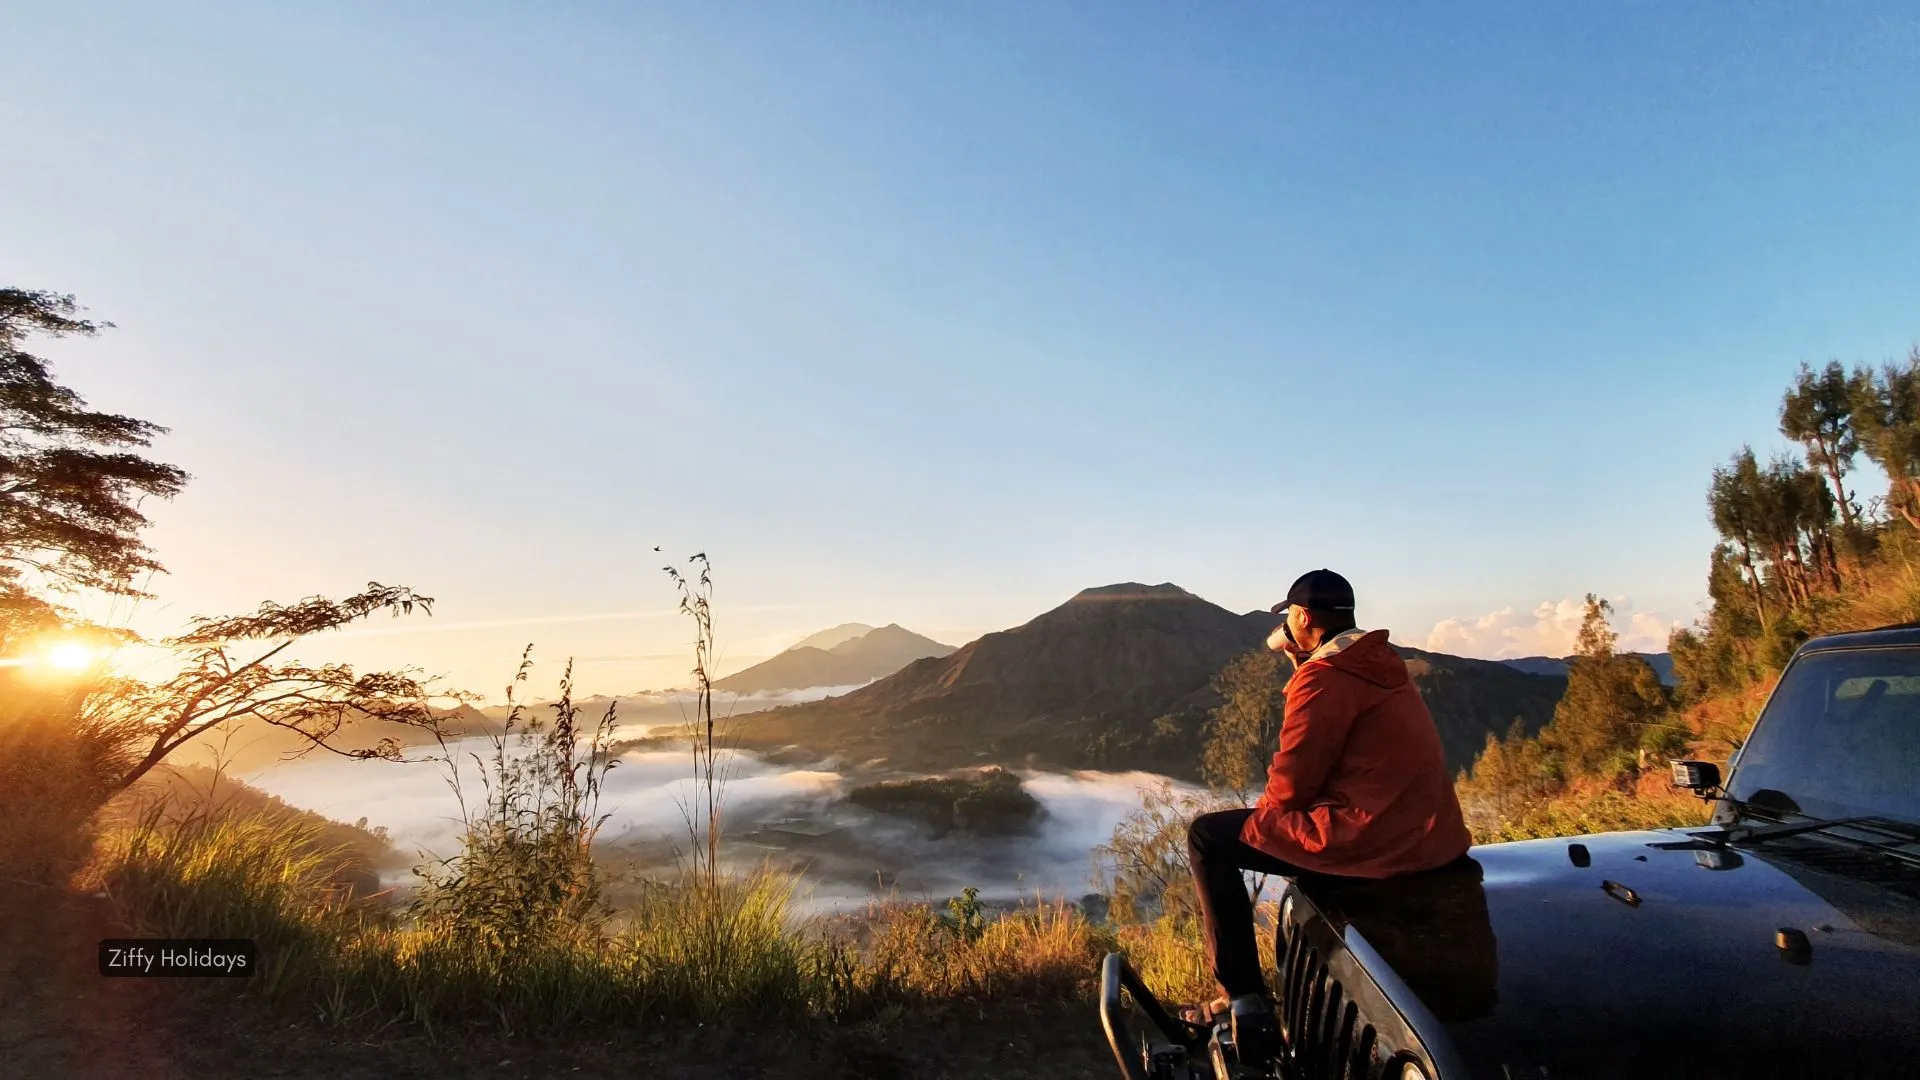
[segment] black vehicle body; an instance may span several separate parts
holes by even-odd
[[[1907,815],[1919,795],[1889,793],[1901,776],[1920,787],[1920,678],[1876,678],[1838,698],[1830,685],[1821,720],[1784,715],[1783,692],[1835,664],[1887,649],[1920,677],[1920,627],[1816,638],[1799,649],[1754,730],[1718,796],[1711,826],[1485,845],[1471,849],[1471,866],[1382,882],[1292,881],[1282,901],[1276,978],[1285,1051],[1272,1068],[1245,1072],[1214,1047],[1229,1035],[1180,1024],[1163,1042],[1184,1044],[1187,1072],[1164,1047],[1157,1064],[1136,1075],[1332,1077],[1424,1077],[1428,1080],[1617,1077],[1920,1077],[1920,823]],[[1875,777],[1824,789],[1832,799],[1865,799],[1868,812],[1837,816],[1811,796],[1756,786],[1792,754],[1794,770],[1818,769],[1812,737],[1840,739],[1853,716],[1908,732],[1886,748],[1900,760],[1872,759]],[[1114,1038],[1123,1069],[1143,1058]]]

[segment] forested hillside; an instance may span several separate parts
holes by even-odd
[[[1460,784],[1462,799],[1481,839],[1512,838],[1702,819],[1700,801],[1672,791],[1665,779],[1666,761],[1682,755],[1724,761],[1746,739],[1763,701],[1795,648],[1815,635],[1920,621],[1920,353],[1918,347],[1903,360],[1878,367],[1803,366],[1783,396],[1775,423],[1792,448],[1764,455],[1745,445],[1708,476],[1704,507],[1719,537],[1706,559],[1710,613],[1695,625],[1675,631],[1669,642],[1676,685],[1666,688],[1643,659],[1614,652],[1606,602],[1589,595],[1587,618],[1568,672],[1568,688],[1551,721],[1536,737],[1517,730],[1488,743]]]

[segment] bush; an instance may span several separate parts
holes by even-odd
[[[598,812],[598,800],[605,775],[617,762],[605,753],[616,719],[611,705],[593,730],[584,733],[577,727],[578,711],[572,704],[569,667],[550,721],[524,721],[521,707],[513,707],[500,733],[490,737],[493,752],[482,780],[484,799],[478,812],[467,812],[454,751],[445,752],[450,784],[460,797],[466,826],[461,852],[452,858],[418,870],[425,882],[414,911],[439,934],[474,937],[478,948],[509,952],[595,930],[606,915],[599,902],[604,882],[592,859],[592,843],[605,817]]]
[[[1632,793],[1608,786],[1579,786],[1476,833],[1476,842],[1489,843],[1622,831],[1705,825],[1708,815],[1707,806],[1691,794],[1656,790],[1645,783]]]
[[[1476,836],[1489,835],[1503,821],[1522,815],[1553,796],[1561,788],[1560,764],[1539,739],[1526,735],[1523,722],[1516,718],[1503,739],[1488,733],[1484,748],[1472,766],[1455,785],[1466,821]]]
[[[1187,854],[1189,825],[1197,815],[1238,806],[1227,796],[1211,792],[1176,792],[1170,781],[1163,781],[1142,793],[1142,806],[1118,824],[1108,843],[1094,849],[1095,875],[1102,891],[1110,897],[1110,917],[1122,923],[1149,921],[1161,916],[1190,917],[1198,911]]]

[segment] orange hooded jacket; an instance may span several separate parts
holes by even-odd
[[[1320,648],[1295,671],[1287,685],[1284,717],[1265,790],[1241,831],[1242,842],[1311,872],[1368,878],[1385,878],[1439,867],[1465,854],[1471,843],[1444,759],[1437,728],[1401,657],[1388,644],[1386,630],[1345,632]]]

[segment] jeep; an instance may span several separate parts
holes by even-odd
[[[1673,782],[1714,803],[1708,825],[1482,845],[1471,848],[1468,867],[1359,884],[1304,875],[1286,882],[1279,899],[1273,984],[1281,1036],[1281,1052],[1269,1061],[1240,1061],[1228,1021],[1198,1025],[1168,1014],[1119,952],[1106,957],[1101,973],[1101,1016],[1125,1080],[1346,1080],[1491,1080],[1668,1077],[1920,1077],[1920,624],[1814,638],[1797,648],[1746,740],[1723,771],[1714,762],[1673,761]]]

